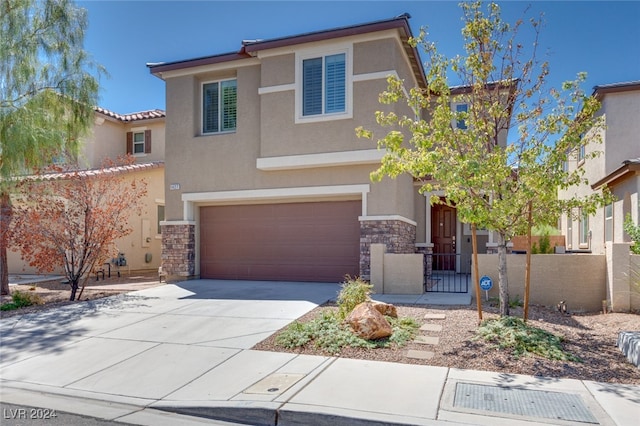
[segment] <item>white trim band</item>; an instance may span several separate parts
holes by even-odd
[[[380,163],[386,152],[376,149],[369,150],[362,150],[324,153],[258,158],[256,162],[257,169],[267,171],[288,170],[309,168],[322,167],[348,166],[355,165],[376,164]]]
[[[310,198],[352,196],[360,196],[362,203],[362,214],[366,217],[367,207],[367,194],[370,190],[370,184],[357,184],[351,185],[320,186],[260,189],[210,192],[188,193],[182,194],[183,208],[183,213],[185,221],[194,221],[195,203],[226,203],[260,201],[277,200],[292,200]]]

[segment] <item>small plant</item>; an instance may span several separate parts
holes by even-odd
[[[565,351],[562,347],[563,338],[536,327],[531,326],[524,322],[521,318],[506,316],[495,319],[491,319],[483,321],[477,331],[475,339],[483,339],[493,343],[502,349],[512,349],[514,357],[518,357],[529,354],[535,354],[553,360],[582,362],[581,359]]]
[[[634,254],[640,254],[640,225],[634,225],[631,215],[628,213],[625,218],[623,225],[624,231],[632,238],[633,244],[631,247],[631,252]]]
[[[523,302],[519,297],[519,295],[516,295],[516,297],[510,300],[509,303],[510,308],[522,307],[524,303]]]
[[[339,309],[339,315],[341,319],[345,319],[358,304],[368,301],[372,293],[373,286],[359,277],[353,278],[347,275],[339,293],[337,298],[337,302]]]
[[[38,305],[43,303],[42,299],[36,294],[24,293],[19,291],[15,291],[12,295],[12,301],[4,304],[0,305],[0,310],[5,311],[13,310],[28,306],[34,305]]]

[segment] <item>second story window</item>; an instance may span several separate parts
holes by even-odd
[[[134,132],[133,135],[133,154],[137,154],[144,153],[145,143],[144,132]]]
[[[467,113],[468,111],[468,105],[466,104],[457,104],[456,103],[455,108],[456,113]],[[456,128],[463,130],[467,129],[467,125],[466,124],[465,119],[460,118],[456,120]]]
[[[347,109],[347,62],[345,53],[329,55],[302,59],[302,116],[306,117],[327,114],[345,113]]]
[[[202,85],[202,133],[206,134],[228,132],[236,131],[237,113],[237,81],[234,79],[206,83]]]
[[[127,154],[139,155],[151,153],[151,129],[138,128],[141,130],[133,129],[126,134],[126,150]]]

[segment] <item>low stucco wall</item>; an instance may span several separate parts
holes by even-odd
[[[423,254],[405,254],[385,253],[386,249],[384,244],[371,244],[370,258],[371,266],[370,282],[374,287],[374,291],[379,294],[422,294],[424,291],[423,278]]]
[[[545,255],[539,254],[531,257],[530,303],[548,306],[555,306],[563,299],[570,311],[588,311],[593,312],[602,310],[602,301],[607,298],[607,268],[605,255]],[[507,269],[509,292],[510,299],[524,299],[524,290],[526,255],[513,254],[507,256]],[[478,255],[479,276],[487,275],[492,278],[494,284],[489,293],[489,297],[498,297],[498,255]]]
[[[640,255],[630,255],[630,269],[629,273],[630,281],[630,311],[640,311]]]

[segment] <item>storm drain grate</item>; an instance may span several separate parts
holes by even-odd
[[[463,383],[457,383],[453,406],[464,408],[505,413],[524,416],[598,424],[598,422],[585,405],[579,395],[563,393],[492,386]]]

